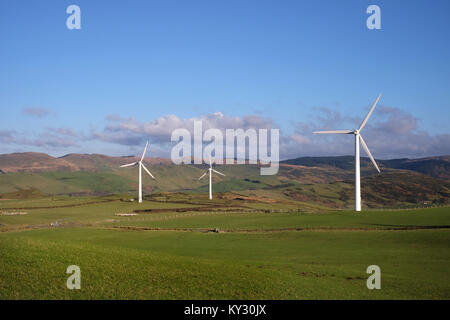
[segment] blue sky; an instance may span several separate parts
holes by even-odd
[[[138,152],[147,138],[155,144],[152,156],[167,156],[166,136],[155,134],[155,128],[171,128],[174,114],[176,123],[185,123],[194,118],[209,119],[219,112],[231,126],[244,123],[248,127],[264,124],[282,129],[282,158],[304,155],[348,154],[352,152],[352,142],[340,137],[313,137],[309,129],[331,129],[355,128],[379,92],[383,95],[367,131],[366,141],[376,157],[410,157],[449,154],[450,84],[449,1],[267,1],[239,0],[145,1],[53,0],[31,1],[4,0],[0,4],[0,153],[37,151],[59,156],[71,152],[123,155]],[[366,7],[376,3],[381,9],[381,30],[366,29]],[[71,3],[81,7],[81,30],[68,30],[66,9]]]

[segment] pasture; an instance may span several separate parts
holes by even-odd
[[[391,211],[371,210],[360,213],[305,206],[298,202],[282,201],[264,203],[254,200],[229,200],[225,194],[210,202],[202,195],[166,194],[147,199],[140,205],[117,196],[101,197],[56,197],[0,201],[1,211],[27,211],[26,215],[0,216],[0,299],[450,299],[450,211],[448,207]],[[66,267],[74,264],[81,268],[81,290],[66,289]],[[368,290],[366,268],[370,265],[378,265],[381,269],[381,290]],[[137,216],[121,217],[115,213],[137,212]]]

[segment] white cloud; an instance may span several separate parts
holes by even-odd
[[[73,129],[69,128],[47,128],[45,131],[39,134],[35,137],[29,137],[29,134],[25,134],[24,132],[19,132],[11,130],[5,131],[0,131],[0,142],[4,144],[8,144],[22,146],[28,146],[46,148],[50,148],[55,149],[72,147],[79,146],[77,141],[75,139],[78,135]]]
[[[202,121],[204,131],[211,128],[215,128],[225,132],[225,129],[234,129],[241,128],[245,130],[252,128],[258,129],[261,128],[271,128],[273,124],[271,119],[262,117],[257,115],[250,115],[242,117],[232,116],[227,116],[220,112],[217,112],[199,117],[185,118],[180,118],[175,115],[167,115],[148,122],[140,122],[133,118],[124,118],[114,115],[110,115],[105,118],[110,122],[100,133],[92,129],[91,138],[103,141],[127,145],[137,145],[148,139],[154,143],[165,144],[170,143],[170,138],[172,133],[175,129],[184,128],[193,133],[194,121]]]
[[[371,118],[361,133],[374,156],[380,158],[395,158],[408,157],[412,158],[450,154],[450,134],[444,134],[432,135],[419,128],[417,119],[411,115],[395,107],[378,106]],[[318,115],[312,121],[294,123],[295,133],[284,140],[282,147],[282,159],[303,156],[322,156],[345,155],[354,154],[354,140],[352,136],[346,135],[312,135],[313,130],[354,129],[358,127],[362,119],[342,117],[339,112],[333,111],[326,108],[321,108]],[[365,156],[364,150],[360,153]]]

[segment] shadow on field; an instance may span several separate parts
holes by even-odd
[[[365,224],[367,225],[378,226],[384,228],[382,229],[391,230],[407,230],[426,229],[450,229],[450,225],[431,225],[427,226],[419,225],[402,225],[382,224],[375,224],[371,223],[373,224]]]

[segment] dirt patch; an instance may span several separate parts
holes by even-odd
[[[349,280],[364,280],[364,278],[360,277],[347,277],[344,279]]]
[[[313,272],[302,272],[297,275],[299,275],[307,277],[326,277],[329,275],[323,274],[321,274]],[[330,275],[333,276],[335,275]]]
[[[135,213],[150,213],[173,212],[183,212],[196,211],[194,212],[203,211],[207,211],[212,210],[210,211],[230,212],[242,210],[242,211],[247,210],[253,210],[247,207],[238,205],[233,205],[231,209],[229,205],[222,205],[216,204],[218,205],[206,205],[198,207],[190,207],[170,208],[166,208],[144,209],[136,209],[132,211]]]

